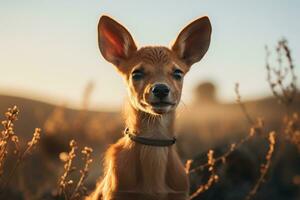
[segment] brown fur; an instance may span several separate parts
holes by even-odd
[[[99,44],[100,50],[105,59],[115,65],[115,66],[122,76],[127,85],[129,96],[129,103],[127,107],[126,118],[126,124],[128,128],[138,135],[149,138],[158,139],[169,139],[174,136],[174,132],[173,128],[174,124],[175,110],[180,100],[183,80],[174,78],[173,74],[175,70],[180,70],[182,76],[187,73],[191,65],[201,59],[207,50],[209,45],[211,29],[209,21],[206,17],[198,19],[186,27],[179,35],[175,43],[171,49],[164,47],[145,47],[138,50],[129,32],[120,24],[108,17],[104,16],[100,20],[98,28],[99,34]],[[174,146],[162,147],[149,146],[133,142],[126,136],[121,138],[118,142],[110,146],[105,154],[104,167],[104,174],[102,179],[88,199],[95,200],[99,199],[108,200],[180,200],[184,200],[187,198],[189,187],[188,179],[183,166]],[[151,92],[151,88],[158,83],[167,85],[170,91],[165,100],[171,103],[166,106],[158,107],[153,104],[159,100]],[[143,71],[143,77],[138,81],[133,79],[133,74],[135,70]]]

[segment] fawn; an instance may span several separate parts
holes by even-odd
[[[181,31],[171,48],[159,46],[149,46],[138,49],[130,33],[119,23],[107,16],[102,16],[99,21],[98,28],[98,38],[99,46],[102,56],[109,62],[113,64],[126,83],[129,95],[129,101],[126,114],[126,128],[122,137],[106,151],[104,159],[104,175],[94,191],[87,199],[98,200],[169,200],[187,200],[189,190],[189,182],[183,165],[175,149],[174,126],[175,110],[180,101],[184,75],[189,71],[191,65],[201,60],[209,48],[211,33],[211,25],[208,17],[202,17],[192,22]]]

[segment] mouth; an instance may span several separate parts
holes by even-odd
[[[153,112],[157,114],[163,114],[168,112],[173,109],[176,104],[172,102],[163,101],[159,101],[157,102],[152,102],[148,104],[151,106],[152,113]]]
[[[141,105],[143,105],[144,109],[145,107],[147,111],[153,114],[156,114],[160,115],[168,112],[176,108],[176,102],[166,101],[141,101]]]
[[[153,107],[163,107],[174,106],[175,104],[175,103],[163,101],[158,101],[160,102],[153,102],[149,104]]]

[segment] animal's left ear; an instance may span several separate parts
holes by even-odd
[[[193,64],[201,60],[209,48],[211,35],[212,30],[211,25],[209,18],[205,16],[198,19],[194,21],[188,25],[181,31],[172,47],[172,49],[185,64],[190,67]]]

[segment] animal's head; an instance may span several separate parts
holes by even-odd
[[[107,16],[101,16],[98,26],[98,39],[100,51],[105,59],[114,65],[123,77],[127,84],[130,100],[133,107],[139,110],[156,115],[167,113],[175,109],[180,101],[184,75],[188,72],[191,66],[202,59],[209,47],[211,34],[211,25],[208,17],[202,17],[194,21],[184,28],[179,34],[175,42],[171,48],[156,46],[149,46],[138,49],[130,33],[119,23]]]

